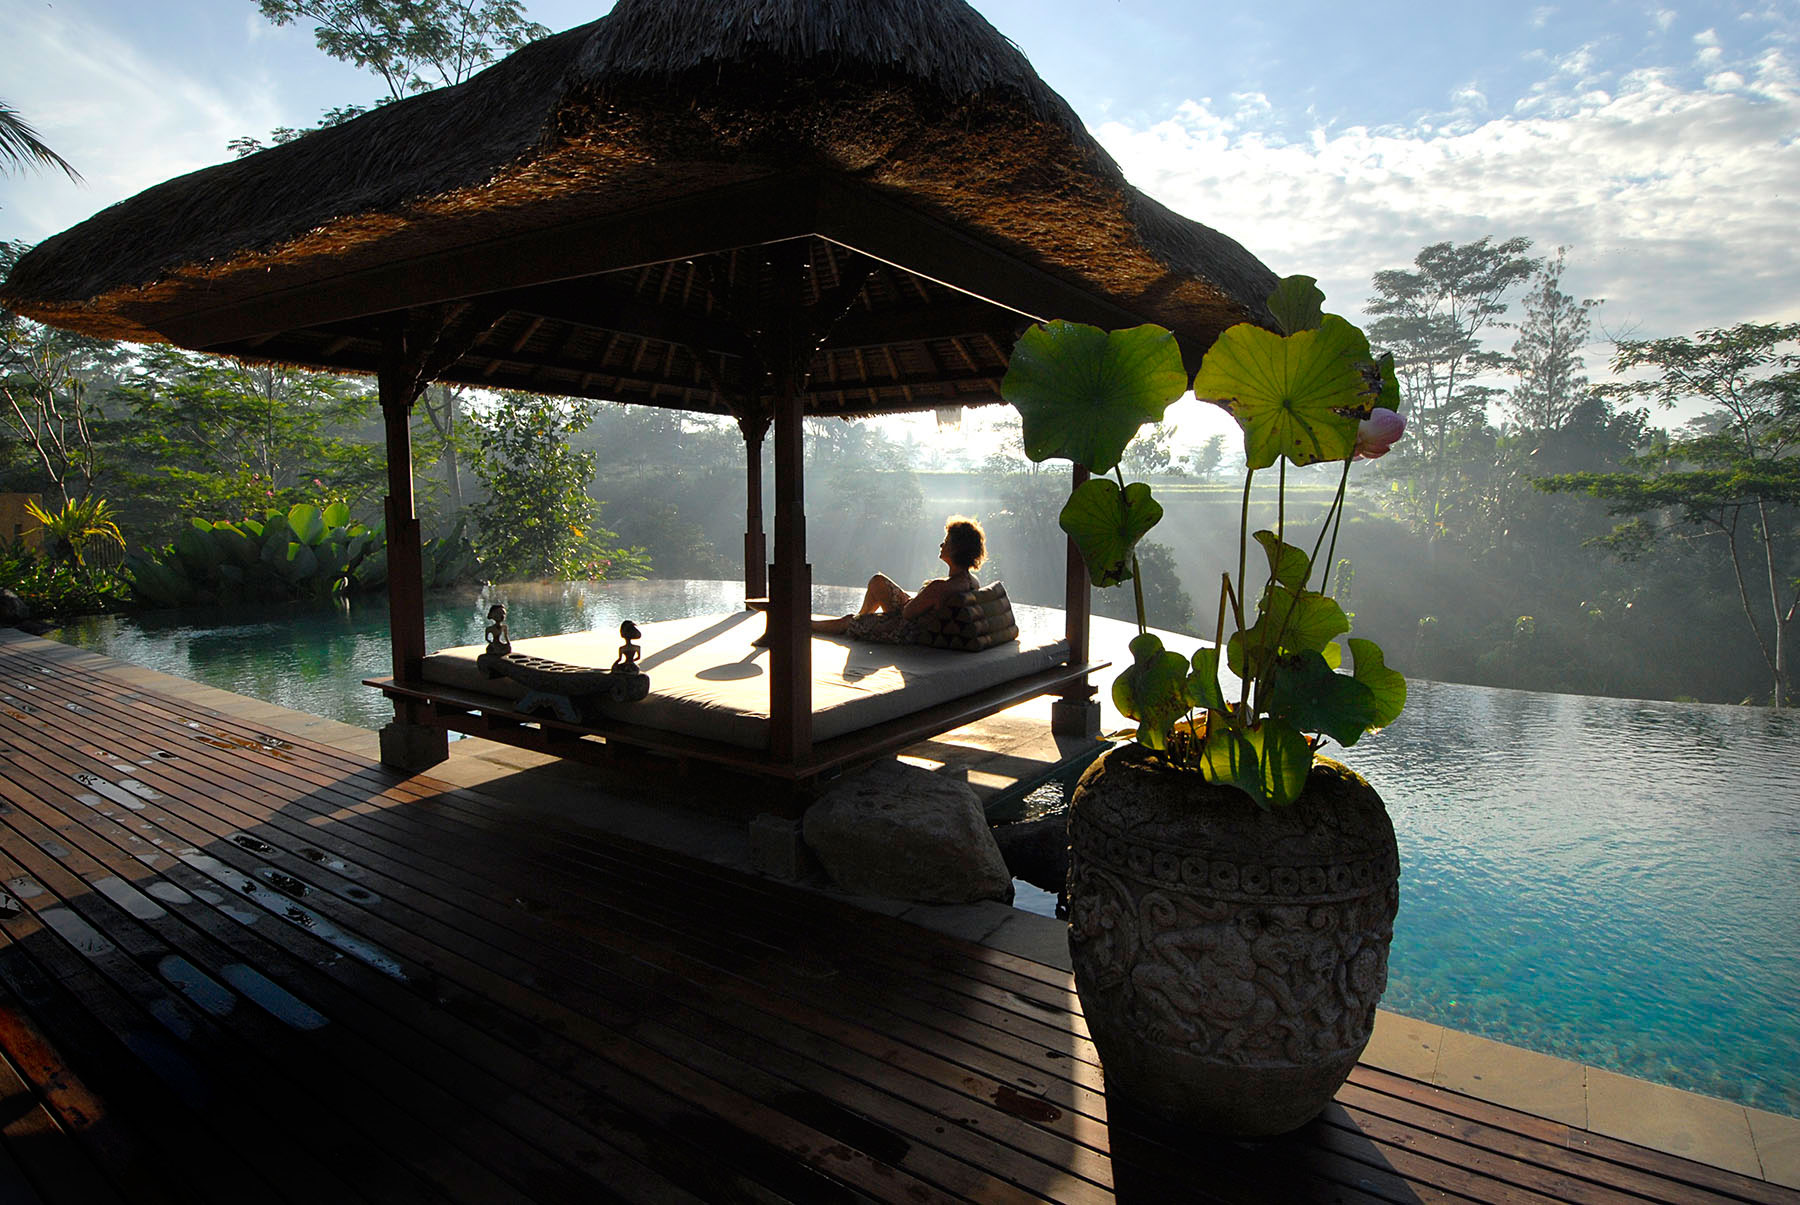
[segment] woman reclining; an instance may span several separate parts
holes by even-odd
[[[853,615],[811,621],[814,632],[846,635],[855,640],[895,644],[913,643],[918,634],[917,622],[947,599],[979,588],[973,571],[985,560],[985,535],[979,523],[969,517],[953,516],[946,520],[944,538],[939,550],[939,559],[948,566],[949,575],[925,582],[916,594],[911,594],[885,575],[877,572],[869,581],[860,609]]]

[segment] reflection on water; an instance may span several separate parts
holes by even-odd
[[[1414,681],[1406,713],[1391,729],[1339,755],[1371,778],[1389,804],[1401,845],[1404,880],[1386,1006],[1405,1014],[1580,1061],[1781,1112],[1800,1115],[1800,1023],[1792,1004],[1800,989],[1800,791],[1788,760],[1800,727],[1790,715],[1763,710],[1544,694]],[[257,615],[175,612],[92,619],[64,630],[63,639],[132,662],[301,710],[377,728],[392,711],[361,679],[390,672],[385,603],[379,600],[337,609],[295,609]],[[742,585],[728,581],[500,585],[433,597],[426,642],[433,649],[480,642],[488,605],[505,600],[514,638],[732,611],[742,605]],[[814,611],[841,614],[859,601],[859,590],[816,588]],[[1020,627],[1060,635],[1061,612],[1019,607]]]
[[[1790,760],[1800,726],[1791,714],[1758,709],[1546,694],[1415,681],[1403,719],[1378,737],[1341,754],[1381,790],[1399,834],[1404,874],[1386,1005],[1396,1011],[1580,1061],[1781,1112],[1800,1115],[1800,1023],[1792,1006],[1800,985],[1800,791]]]

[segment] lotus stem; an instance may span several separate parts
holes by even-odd
[[[1243,586],[1247,575],[1247,552],[1250,497],[1255,470],[1247,466],[1245,483],[1240,511],[1240,540],[1237,585],[1238,604],[1234,615],[1238,632],[1242,632],[1245,628],[1242,607]],[[1246,674],[1241,679],[1240,707],[1247,706],[1249,699],[1250,675]]]
[[[1335,545],[1338,532],[1341,527],[1343,504],[1346,495],[1347,481],[1352,458],[1346,458],[1337,493],[1327,519],[1327,525],[1332,533],[1326,559],[1327,566],[1321,579],[1321,589],[1328,592],[1330,584],[1330,569],[1335,557]],[[1319,545],[1316,541],[1314,552],[1315,564]],[[1324,539],[1325,530],[1321,528],[1320,541]]]

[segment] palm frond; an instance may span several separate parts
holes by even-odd
[[[75,168],[41,141],[33,128],[6,102],[0,100],[0,168],[9,169],[18,166],[54,167],[62,171],[73,181],[79,183],[83,179]]]

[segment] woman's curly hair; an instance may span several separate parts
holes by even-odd
[[[946,521],[945,532],[948,552],[957,564],[972,570],[979,567],[985,559],[985,533],[977,520],[964,516],[952,516]]]

